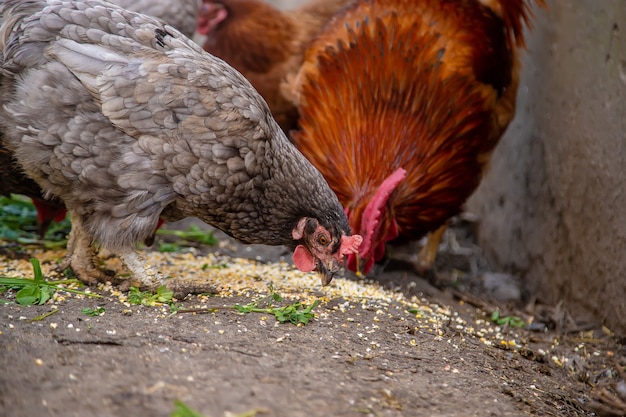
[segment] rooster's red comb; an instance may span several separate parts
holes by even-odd
[[[341,238],[340,255],[347,255],[359,253],[358,252],[359,247],[363,241],[363,238],[359,235],[354,235],[350,236],[342,236]]]

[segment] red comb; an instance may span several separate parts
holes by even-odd
[[[354,235],[350,236],[342,236],[341,238],[340,255],[347,255],[359,253],[358,252],[359,247],[363,241],[363,238],[359,235]]]
[[[384,208],[390,196],[397,186],[406,176],[406,169],[399,168],[385,179],[378,189],[376,193],[363,212],[361,229],[366,237],[364,245],[361,249],[361,254],[368,254],[373,243],[373,237],[380,223]]]

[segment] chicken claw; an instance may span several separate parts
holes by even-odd
[[[412,264],[417,272],[422,275],[431,270],[434,264],[440,243],[447,228],[447,223],[428,234],[426,243],[422,248],[417,257],[417,260]]]
[[[91,238],[84,230],[80,216],[70,214],[72,226],[67,245],[67,253],[63,261],[58,265],[57,270],[61,272],[69,268],[79,280],[88,285],[95,285],[99,282],[105,282],[114,280],[114,272],[107,270],[103,270],[97,267],[98,262],[96,253],[91,244]]]
[[[213,293],[217,293],[216,287],[207,283],[184,282],[180,280],[168,280],[159,272],[148,264],[138,253],[133,250],[120,252],[119,256],[132,274],[131,281],[136,281],[141,289],[155,292],[160,286],[164,285],[174,292],[174,297],[181,300],[190,294]]]
[[[131,285],[137,285],[140,289],[154,292],[162,285],[173,291],[176,298],[181,299],[190,294],[216,293],[215,287],[206,283],[184,282],[166,279],[158,271],[146,264],[145,260],[136,252],[132,250],[121,252],[119,256],[132,274],[131,278],[116,277],[114,271],[103,270],[98,267],[98,258],[91,244],[91,239],[84,229],[81,217],[70,212],[72,226],[67,247],[68,253],[63,261],[59,266],[59,270],[71,269],[79,280],[90,286],[94,286],[98,283],[110,282],[118,286],[121,291],[127,291]]]

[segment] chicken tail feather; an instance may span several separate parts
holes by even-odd
[[[512,47],[515,45],[521,47],[526,47],[523,31],[524,27],[531,28],[531,20],[533,16],[531,5],[534,3],[542,7],[546,7],[545,0],[481,0],[481,3],[492,10],[503,19],[507,32],[508,43]]]

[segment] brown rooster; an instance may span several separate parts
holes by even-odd
[[[66,217],[65,205],[57,198],[45,199],[39,186],[31,179],[26,176],[16,162],[11,152],[3,145],[3,141],[0,136],[0,195],[21,194],[31,198],[37,211],[38,233],[43,238],[52,221],[61,221]],[[156,17],[180,30],[185,35],[192,36],[196,30],[199,1],[195,0],[107,0],[110,2],[128,10],[139,12]],[[145,243],[150,246],[154,239],[154,235],[147,239]],[[159,221],[159,226],[163,223]]]
[[[101,0],[7,0],[0,3],[4,23],[0,28],[0,44],[3,79],[0,95],[0,122],[5,144],[30,178],[35,180],[46,194],[59,197],[68,209],[72,224],[66,261],[80,279],[89,283],[111,279],[96,267],[92,245],[95,240],[104,248],[118,254],[140,286],[153,290],[164,283],[179,293],[188,292],[147,265],[134,250],[135,243],[151,236],[161,216],[168,221],[194,215],[243,242],[290,246],[294,251],[294,264],[303,271],[319,270],[326,285],[341,266],[344,256],[358,250],[361,236],[350,236],[348,221],[337,198],[317,169],[291,144],[273,118],[265,102],[244,77],[221,60],[209,54],[179,32],[153,18],[121,9]]]
[[[397,238],[412,240],[434,230],[416,265],[422,270],[432,265],[446,221],[460,211],[463,204],[478,185],[494,148],[513,116],[519,75],[518,48],[524,45],[523,24],[528,23],[531,15],[529,0],[358,0],[355,4],[337,14],[306,51],[303,65],[290,88],[296,100],[300,114],[299,130],[291,139],[323,174],[344,206],[352,228],[365,239],[359,251],[361,266],[353,256],[349,261],[349,268],[366,272],[384,255],[385,243]]]
[[[207,36],[203,46],[205,50],[223,59],[242,73],[267,101],[274,116],[286,133],[296,127],[298,113],[293,103],[280,92],[280,85],[285,78],[296,73],[301,65],[303,52],[311,40],[338,10],[354,0],[313,0],[296,9],[282,11],[262,0],[204,0],[198,18],[198,33]]]

